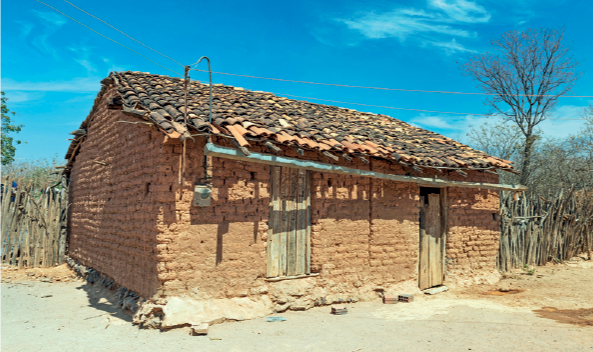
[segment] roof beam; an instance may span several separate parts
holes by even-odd
[[[387,174],[364,170],[357,169],[318,162],[267,154],[253,152],[248,156],[236,149],[215,145],[211,143],[207,143],[204,149],[205,155],[250,162],[260,163],[278,166],[284,166],[315,171],[384,179],[401,182],[409,182],[432,187],[451,187],[487,189],[503,191],[523,191],[527,190],[527,186],[517,185],[510,185],[486,183],[444,180],[444,179]]]

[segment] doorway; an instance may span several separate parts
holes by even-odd
[[[419,260],[418,283],[421,290],[440,285],[444,282],[444,262],[445,246],[446,220],[445,216],[446,210],[446,205],[444,201],[446,194],[446,189],[424,187],[420,187],[420,199]]]
[[[311,212],[310,187],[310,171],[280,166],[270,166],[271,174],[270,186],[271,190],[270,215],[268,235],[267,258],[267,278],[307,275],[310,274],[310,234]]]

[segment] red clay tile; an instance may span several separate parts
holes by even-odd
[[[291,141],[293,139],[289,135],[282,131],[282,133],[280,133],[274,134],[274,135],[280,143],[286,143]]]
[[[363,142],[372,148],[376,149],[380,148],[378,147],[380,146],[372,142],[367,140],[368,141]]]
[[[345,146],[350,150],[357,151],[361,151],[360,146],[356,145],[345,140],[343,140],[342,143]]]
[[[239,124],[236,124],[232,126],[242,135],[244,135],[248,133],[248,132],[243,126]]]
[[[231,133],[235,138],[239,144],[240,145],[243,147],[247,147],[250,145],[249,144],[238,130],[236,125],[227,125],[226,127]]]
[[[270,93],[237,90],[232,87],[218,86],[213,88],[214,98],[212,133],[232,136],[243,144],[248,145],[244,135],[258,136],[263,139],[275,139],[284,144],[296,143],[318,151],[356,153],[376,156],[391,161],[399,161],[427,166],[459,168],[478,167],[489,167],[512,169],[512,162],[488,155],[441,135],[417,128],[399,120],[383,115],[377,115],[336,107],[277,97]],[[123,109],[127,115],[148,119],[162,129],[171,131],[173,125],[176,132],[168,135],[185,135],[187,127],[203,132],[209,124],[208,85],[192,84],[191,93],[188,97],[188,115],[192,123],[186,126],[183,115],[184,109],[183,80],[164,76],[129,71],[113,73],[102,82],[105,86],[113,86],[119,96],[115,96],[107,108],[114,109]],[[67,155],[75,153],[73,140]],[[223,128],[220,124],[227,124],[233,127]],[[132,110],[126,106],[136,106]]]
[[[222,132],[219,129],[214,126],[215,125],[210,124],[211,129],[212,127],[212,132],[215,134],[219,134]]]

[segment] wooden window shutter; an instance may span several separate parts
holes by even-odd
[[[271,179],[270,183],[271,195],[267,255],[267,277],[275,277],[305,275],[310,274],[310,213],[310,171],[285,167],[271,166]]]

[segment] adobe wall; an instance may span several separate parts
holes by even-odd
[[[312,177],[312,236],[311,251],[312,271],[321,273],[320,280],[339,283],[347,290],[356,290],[364,284],[379,287],[404,281],[413,278],[416,273],[416,266],[418,253],[418,187],[414,184],[406,184],[390,181],[343,175],[313,172]],[[377,167],[380,162],[372,161],[372,170],[382,172],[388,171]],[[394,168],[393,172],[399,171]]]
[[[159,238],[159,253],[158,278],[162,285],[159,294],[163,296],[187,295],[197,300],[242,298],[255,300],[270,297],[276,310],[309,308],[315,304],[328,304],[341,301],[375,299],[380,292],[402,290],[417,292],[418,241],[419,231],[419,188],[416,184],[316,172],[312,172],[312,190],[311,270],[319,275],[311,278],[273,282],[266,281],[266,252],[269,209],[269,166],[213,157],[213,189],[212,206],[200,208],[190,206],[193,182],[199,183],[204,176],[202,148],[205,143],[203,139],[197,139],[196,144],[188,143],[188,168],[183,199],[176,193],[176,201],[163,219],[165,231]],[[492,214],[499,206],[496,192],[467,189],[450,189],[451,206],[449,220],[448,269],[462,276],[482,277],[480,269],[489,270],[494,267],[498,239]],[[400,166],[376,160],[367,165],[358,159],[341,165],[381,172],[397,174],[406,173]],[[171,147],[170,167],[173,172],[167,180],[161,180],[178,193],[178,160],[182,149],[179,143]],[[492,176],[476,173],[462,180],[496,182]],[[336,163],[311,151],[301,158],[329,163]],[[295,151],[282,147],[284,156],[299,157]],[[215,143],[230,146],[226,139],[217,139]],[[270,153],[266,148],[260,152]]]
[[[212,157],[213,187],[212,207],[191,207],[194,185],[204,179],[203,137],[187,143],[185,184],[182,188],[179,182],[182,150],[182,143],[165,137],[153,127],[116,122],[121,120],[138,121],[116,110],[108,110],[102,101],[88,130],[87,140],[82,145],[71,173],[71,201],[69,253],[72,258],[113,278],[118,284],[149,298],[184,296],[197,300],[203,299],[258,301],[268,310],[305,309],[317,304],[374,299],[382,292],[417,292],[419,215],[419,188],[416,184],[316,172],[311,173],[312,228],[311,235],[311,270],[319,276],[303,279],[266,282],[266,252],[270,194],[269,184],[270,168],[265,165]],[[498,244],[498,223],[491,214],[498,210],[498,192],[451,188],[447,191],[449,202],[447,252],[447,283],[474,282],[493,275]],[[374,159],[368,165],[356,159],[351,162],[337,162],[308,150],[302,158],[293,149],[282,147],[284,155],[386,173],[405,174],[401,166]],[[465,178],[453,173],[446,175],[451,179],[480,182],[497,182],[497,176],[474,172]],[[215,143],[232,147],[228,139],[218,138]],[[249,150],[270,153],[255,146]]]
[[[500,227],[499,212],[499,191],[470,188],[448,188],[449,211],[448,216],[448,237],[446,245],[446,266],[448,273],[446,281],[451,283],[464,285],[486,281],[490,282],[497,281],[500,276],[496,268],[496,258],[499,246]],[[456,180],[465,180],[469,182],[481,182],[498,183],[498,175],[474,173],[465,178],[456,175]]]
[[[159,234],[157,215],[162,212],[160,177],[159,173],[163,159],[162,149],[163,135],[154,128],[136,124],[122,123],[117,121],[138,121],[117,110],[107,110],[105,101],[100,101],[89,125],[86,140],[81,144],[80,151],[75,160],[70,176],[69,241],[68,246],[69,256],[81,263],[113,278],[118,283],[145,297],[151,297],[158,288],[156,247]],[[113,91],[108,91],[103,97],[112,96]]]

